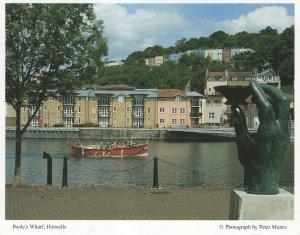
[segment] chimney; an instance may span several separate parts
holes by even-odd
[[[190,92],[191,88],[190,81],[190,79],[185,87],[185,93]]]

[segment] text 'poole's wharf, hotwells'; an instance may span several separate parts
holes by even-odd
[[[60,225],[42,224],[24,224],[16,225],[18,224],[13,224],[13,229],[16,230],[63,230],[67,229],[66,225],[62,224]]]

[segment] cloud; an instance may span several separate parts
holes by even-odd
[[[221,29],[226,32],[230,34],[234,34],[243,31],[250,32],[258,32],[268,26],[270,26],[275,29],[277,29],[280,34],[285,28],[289,27],[294,24],[294,17],[289,15],[285,7],[277,6],[267,6],[265,7],[257,8],[257,9],[245,15],[243,15],[236,19],[231,20],[227,20],[220,22],[215,22],[215,28]]]
[[[95,11],[98,19],[104,20],[105,36],[110,40],[108,41],[109,47],[109,57],[113,59],[124,59],[131,53],[138,50],[143,50],[150,46],[157,44],[162,45],[162,43],[159,38],[167,37],[175,31],[182,30],[187,27],[188,23],[186,20],[174,12],[169,12],[163,11],[161,12],[142,9],[138,9],[133,13],[130,14],[125,7],[113,4],[99,4],[95,6]]]
[[[261,6],[250,12],[243,14],[235,19],[219,21],[213,11],[205,14],[199,12],[192,17],[191,8],[182,3],[180,10],[171,6],[163,7],[157,6],[154,8],[143,9],[143,5],[135,7],[136,11],[131,11],[127,10],[126,5],[108,4],[95,4],[95,10],[97,18],[104,20],[105,35],[108,39],[109,53],[110,60],[117,60],[126,59],[128,55],[135,51],[144,50],[148,47],[156,45],[167,47],[175,44],[178,39],[195,37],[208,36],[219,30],[225,31],[226,33],[233,34],[244,31],[249,32],[258,32],[268,26],[278,30],[279,33],[294,24],[294,16],[288,15],[288,12],[284,6],[277,5],[271,6]],[[226,14],[232,10],[229,3],[224,10]],[[201,7],[200,3],[197,9],[192,9],[194,12]]]

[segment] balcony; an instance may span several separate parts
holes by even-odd
[[[135,102],[135,99],[132,103],[133,106],[136,107],[143,107],[144,106],[144,102],[143,102],[136,100]]]
[[[68,113],[64,112],[63,115],[63,117],[75,117],[75,113],[74,112]]]
[[[195,101],[191,102],[191,107],[200,107],[201,106],[199,101]]]
[[[106,107],[110,106],[110,103],[108,102],[99,102],[98,104],[99,108],[100,106],[102,107],[105,106],[103,107],[107,106]]]
[[[136,118],[143,118],[144,117],[144,113],[133,113],[133,117]]]
[[[190,118],[201,118],[202,117],[202,113],[196,112],[192,112],[194,113],[190,113]]]
[[[99,113],[99,117],[109,117],[109,113]]]

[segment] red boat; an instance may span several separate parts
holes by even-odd
[[[87,145],[78,144],[78,143],[71,146],[71,153],[73,156],[80,157],[122,157],[143,156],[147,156],[148,154],[148,143],[138,144],[132,143],[128,144],[122,143],[124,144],[115,144],[103,143]]]

